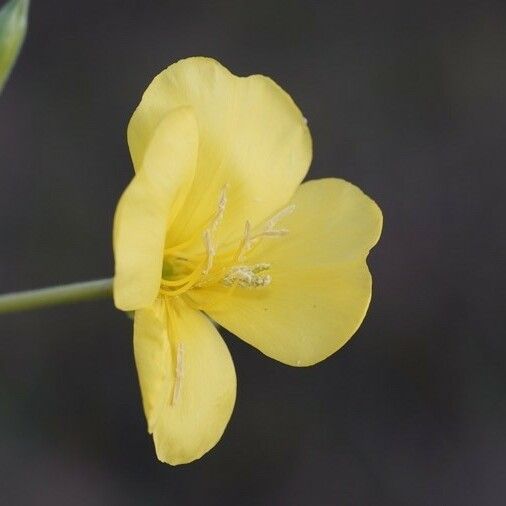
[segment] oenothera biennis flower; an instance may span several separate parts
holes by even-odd
[[[211,58],[189,58],[167,68],[150,83],[128,126],[128,142],[136,174],[118,203],[114,226],[114,245],[116,264],[114,295],[117,308],[135,312],[134,350],[149,433],[153,434],[158,459],[173,464],[186,463],[200,457],[218,442],[232,413],[236,394],[236,376],[230,353],[212,321],[223,326],[270,357],[292,366],[306,366],[319,362],[338,350],[355,332],[363,320],[371,298],[371,278],[365,259],[381,233],[382,215],[377,205],[356,187],[340,179],[324,179],[302,183],[312,158],[312,143],[306,121],[290,97],[270,79],[260,75],[238,78]]]

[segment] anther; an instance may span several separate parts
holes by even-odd
[[[291,204],[285,208],[280,211],[268,220],[266,224],[265,231],[270,231],[274,230],[275,225],[282,219],[291,214],[292,214],[295,209],[295,204]]]
[[[228,185],[225,185],[221,190],[219,199],[218,204],[218,209],[215,217],[212,223],[210,228],[212,233],[216,232],[217,229],[223,218],[224,213],[227,202],[227,193]]]
[[[249,248],[250,250],[253,243],[253,241],[262,237],[279,237],[288,234],[288,229],[276,229],[275,227],[280,220],[294,212],[295,206],[293,203],[277,213],[267,221],[263,229],[259,232],[249,238]]]
[[[246,254],[252,249],[261,237],[279,237],[287,235],[289,233],[288,229],[276,229],[275,226],[280,220],[289,215],[295,210],[295,204],[291,204],[277,213],[268,220],[261,231],[253,235],[251,233],[251,225],[248,219],[245,223],[245,227],[244,236],[238,251],[235,257],[238,260],[242,260]]]
[[[179,398],[182,385],[183,375],[183,369],[184,349],[182,343],[178,343],[176,359],[175,380],[173,394],[172,398],[171,405],[175,405]]]
[[[222,281],[224,285],[229,286],[237,285],[244,288],[255,288],[268,286],[272,280],[271,276],[267,274],[259,274],[271,268],[269,263],[260,263],[252,266],[243,265],[241,266],[235,266],[230,269]]]
[[[245,228],[243,240],[242,240],[238,251],[236,255],[236,260],[241,260],[248,251],[252,248],[251,229],[251,225],[249,220],[246,220],[245,224]]]
[[[207,275],[211,269],[213,265],[214,255],[215,257],[216,252],[214,247],[212,241],[211,233],[209,229],[205,230],[203,237],[206,250],[206,264],[204,269],[201,274]]]
[[[271,230],[266,230],[255,235],[254,238],[256,238],[264,236],[275,237],[287,235],[289,233],[288,229],[275,229]]]
[[[262,272],[267,270],[272,266],[268,263],[260,263],[256,264],[251,267],[251,271],[256,274],[260,272]]]
[[[223,218],[224,213],[227,201],[227,193],[228,185],[226,185],[222,188],[218,202],[218,209],[209,227],[204,232],[203,237],[206,250],[207,259],[206,260],[206,265],[202,273],[203,275],[207,275],[212,268],[215,255],[216,255],[216,250],[213,243],[213,237],[217,230]]]

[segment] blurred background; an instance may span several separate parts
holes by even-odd
[[[204,458],[190,465],[174,468],[158,463],[145,424],[132,355],[132,323],[108,301],[0,317],[0,503],[12,505],[449,505],[502,505],[506,503],[505,301],[506,3],[484,1],[366,2],[242,1],[187,2],[155,1],[66,2],[32,1],[28,34],[19,62],[0,99],[0,293],[112,275],[111,228],[116,201],[133,174],[126,142],[126,124],[151,78],[173,61],[192,55],[212,55],[236,74],[266,73],[288,91],[308,118],[314,141],[314,160],[309,177],[338,176],[354,182],[381,205],[386,220],[381,240],[368,259],[375,283],[372,305],[361,329],[340,352],[314,368],[293,369],[268,359],[233,336],[225,336],[236,364],[239,384],[235,412],[220,444]]]

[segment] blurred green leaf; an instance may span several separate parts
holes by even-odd
[[[0,11],[0,92],[1,92],[17,58],[25,37],[27,26],[27,20],[29,5],[29,0],[9,0]]]

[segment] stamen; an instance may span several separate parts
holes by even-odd
[[[206,249],[207,260],[206,261],[206,266],[202,273],[203,275],[207,275],[212,268],[215,255],[216,255],[216,250],[213,243],[213,237],[217,230],[223,218],[224,213],[227,201],[226,193],[229,185],[225,185],[221,191],[218,203],[218,209],[215,216],[210,225],[204,232],[203,236]]]
[[[213,261],[216,253],[216,251],[212,242],[211,231],[208,229],[205,231],[203,236],[206,249],[206,264],[204,269],[202,272],[203,275],[207,275],[211,269],[213,265]]]
[[[252,272],[256,274],[260,272],[262,272],[267,270],[272,266],[268,263],[260,263],[253,265],[251,268]]]
[[[251,249],[251,225],[249,220],[246,220],[245,225],[245,229],[243,238],[235,255],[233,262],[235,262],[242,259],[245,253]]]
[[[251,236],[251,225],[249,221],[246,221],[245,226],[245,233],[237,254],[235,256],[235,261],[243,259],[246,253],[248,253],[255,245],[261,237],[279,237],[287,235],[289,233],[288,229],[275,229],[276,224],[285,217],[293,213],[295,209],[295,204],[291,204],[277,213],[265,223],[263,230]]]
[[[181,390],[184,373],[183,367],[184,351],[183,344],[178,342],[176,359],[175,380],[173,394],[172,398],[171,405],[175,405],[179,398]]]
[[[295,204],[291,204],[285,208],[280,211],[268,220],[266,224],[265,231],[270,231],[274,230],[275,225],[282,219],[287,216],[291,214],[292,214],[295,209]]]
[[[237,239],[225,244],[217,244],[216,234],[223,219],[227,201],[227,194],[228,184],[221,189],[215,213],[208,221],[201,236],[203,241],[204,251],[195,252],[189,255],[181,245],[166,249],[165,253],[172,257],[171,266],[175,260],[184,264],[173,268],[167,279],[162,279],[161,286],[161,295],[176,296],[196,287],[197,288],[219,282],[234,290],[239,287],[248,288],[267,287],[273,279],[266,272],[271,266],[267,263],[262,263],[251,265],[237,264],[242,262],[247,253],[257,246],[263,237],[282,237],[290,232],[285,228],[276,228],[279,222],[295,210],[295,205],[291,204],[277,212],[253,232],[249,219],[245,222],[243,239],[237,244]],[[172,272],[177,272],[181,276],[177,279],[172,278]]]
[[[260,275],[259,273],[266,271],[270,268],[270,264],[266,263],[261,263],[251,266],[244,265],[232,267],[225,276],[222,281],[224,285],[229,286],[237,285],[246,288],[255,288],[268,286],[272,280],[271,276],[267,274]]]
[[[255,239],[263,236],[274,237],[283,236],[288,234],[289,233],[288,229],[279,229],[275,230],[266,230],[255,235],[250,239]]]
[[[174,287],[178,287],[178,286],[187,284],[194,276],[194,271],[191,272],[191,273],[182,277],[175,279],[169,279],[169,280],[162,278],[161,283],[160,283],[162,288],[166,288],[168,289]]]
[[[197,283],[201,275],[200,269],[205,265],[202,263],[185,279],[187,279],[184,285],[172,290],[164,285],[163,281],[160,290],[162,294],[170,296],[176,296],[187,291]]]
[[[218,203],[218,210],[211,226],[211,233],[215,233],[217,229],[223,218],[224,213],[227,201],[227,195],[228,185],[225,185],[222,189],[220,195]]]

